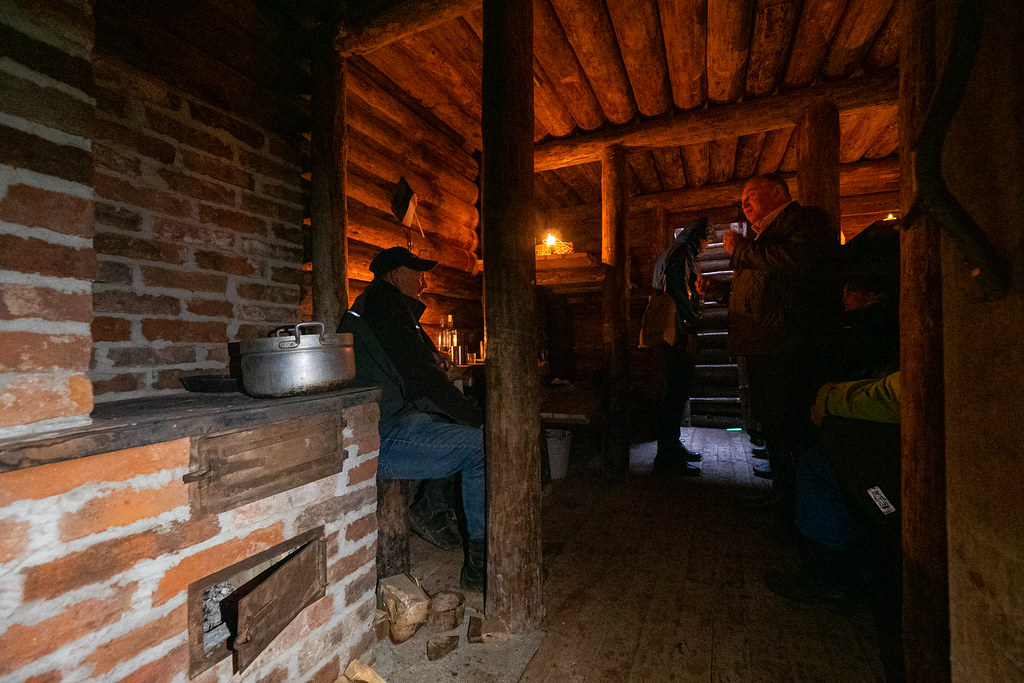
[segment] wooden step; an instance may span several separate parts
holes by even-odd
[[[690,411],[691,415],[712,415],[736,417],[742,417],[741,403],[739,397],[695,397],[690,399]]]
[[[725,349],[728,332],[724,331],[703,331],[697,334],[701,348],[712,349],[710,348],[721,349]]]
[[[698,364],[729,364],[732,360],[724,348],[701,348],[697,356],[696,360]]]
[[[732,386],[738,388],[738,373],[737,364],[727,363],[725,364],[703,364],[695,366],[695,382],[706,384]]]
[[[725,258],[703,259],[700,262],[702,274],[718,273],[719,274],[732,273],[731,266],[731,260],[726,256]]]
[[[714,330],[725,329],[727,325],[728,309],[724,307],[707,307],[703,308],[702,325],[703,329],[708,330]]]
[[[691,414],[688,426],[697,427],[726,429],[735,428],[743,428],[744,424],[741,417],[728,416]]]

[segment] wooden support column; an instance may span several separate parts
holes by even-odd
[[[656,236],[652,243],[651,249],[658,255],[666,249],[671,246],[674,240],[672,235],[668,228],[667,221],[667,213],[664,207],[660,206],[652,208],[652,226]]]
[[[604,269],[603,294],[603,331],[607,383],[603,395],[603,404],[608,432],[605,446],[606,472],[612,478],[624,477],[628,471],[629,455],[629,380],[628,371],[629,349],[629,262],[627,234],[628,199],[626,193],[626,149],[620,146],[607,147],[602,157],[602,261]]]
[[[329,332],[335,331],[348,304],[347,273],[347,195],[346,191],[347,143],[345,128],[345,106],[346,72],[345,61],[333,47],[331,40],[323,40],[314,50],[311,63],[313,89],[311,100],[312,125],[311,136],[311,202],[310,213],[313,236],[313,319],[324,323]]]
[[[941,259],[941,235],[936,225],[927,218],[903,227],[901,239],[901,398],[903,577],[903,635],[907,681],[943,683],[950,680],[950,630],[946,504],[946,460]],[[901,175],[901,208],[905,215],[916,193],[913,146],[924,118],[936,80],[935,0],[900,0],[897,9],[900,13],[901,34],[899,115]]]
[[[818,206],[827,212],[838,235],[840,223],[839,156],[840,136],[839,111],[831,101],[822,100],[815,103],[806,110],[799,129],[801,148],[800,163],[797,172],[797,181],[800,204]]]
[[[664,207],[658,206],[651,209],[651,228],[653,237],[650,241],[646,254],[643,273],[639,283],[645,293],[652,282],[654,266],[661,254],[670,247],[674,240],[672,232],[668,226],[667,213]]]
[[[503,623],[513,634],[535,630],[542,619],[540,488],[540,425],[536,327],[533,186],[533,95],[532,0],[485,0],[483,4],[483,79],[482,88],[483,188],[482,214],[484,263],[485,319],[488,344],[486,366],[487,413],[485,435],[488,505],[488,563],[485,610],[488,619]]]

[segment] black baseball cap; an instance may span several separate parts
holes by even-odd
[[[395,269],[402,266],[419,271],[428,271],[432,269],[439,263],[435,260],[425,259],[416,256],[404,247],[392,247],[379,252],[372,260],[369,267],[374,276],[383,276]]]

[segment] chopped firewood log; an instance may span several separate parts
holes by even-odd
[[[429,607],[429,599],[417,583],[407,574],[401,574],[381,579],[378,584],[378,606],[387,612],[390,623],[390,636],[393,643],[399,644],[408,640],[427,619]]]
[[[467,632],[467,640],[471,643],[482,643],[507,634],[507,629],[501,622],[494,620],[486,620],[471,615]]]
[[[388,636],[390,629],[390,621],[387,612],[377,608],[373,623],[375,636],[377,641],[383,640],[384,638]]]
[[[459,636],[455,635],[451,636],[436,635],[430,637],[427,642],[426,650],[428,660],[433,661],[445,656],[457,648],[459,644]]]
[[[370,667],[364,664],[358,659],[354,659],[349,664],[345,671],[344,676],[354,683],[386,683],[386,681]]]
[[[431,598],[427,627],[432,633],[439,633],[453,630],[463,623],[465,611],[465,598],[463,594],[454,592],[441,592]]]

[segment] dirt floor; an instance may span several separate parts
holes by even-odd
[[[684,428],[683,443],[704,454],[703,476],[667,482],[650,477],[655,444],[638,444],[631,449],[631,476],[624,482],[607,482],[599,475],[590,443],[574,440],[568,477],[552,482],[543,500],[544,603],[547,615],[539,632],[476,645],[465,641],[469,615],[483,616],[483,596],[467,594],[467,619],[457,630],[460,647],[434,663],[426,660],[426,629],[398,647],[386,639],[377,645],[374,669],[389,683],[448,681],[493,682],[828,681],[884,681],[871,615],[865,606],[849,617],[779,599],[766,589],[761,578],[766,569],[795,567],[796,537],[783,518],[738,507],[736,500],[768,485],[752,475],[749,442],[745,434],[716,429]],[[415,537],[411,546],[413,572],[428,593],[457,587],[462,554],[441,551]]]

